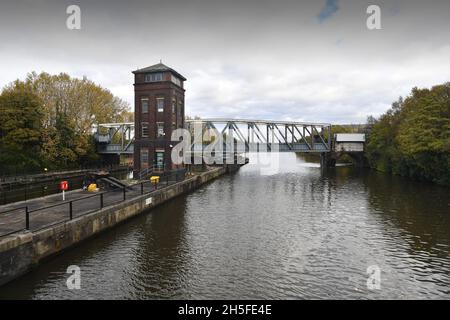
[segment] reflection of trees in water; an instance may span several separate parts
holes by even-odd
[[[441,247],[440,250],[435,250],[436,245],[446,246],[450,241],[450,216],[448,213],[448,195],[449,189],[428,183],[420,183],[399,177],[373,172],[364,176],[365,184],[367,188],[369,202],[372,208],[379,212],[381,216],[386,222],[393,223],[411,236],[414,242],[408,241],[414,251],[426,250],[428,252],[434,252],[439,256],[446,257],[448,249]]]
[[[184,271],[188,262],[191,258],[189,254],[188,242],[185,238],[186,234],[186,223],[185,219],[186,201],[186,197],[178,197],[152,210],[145,221],[140,228],[143,234],[139,239],[141,243],[136,246],[137,250],[134,254],[136,261],[134,270],[130,270],[127,276],[127,280],[129,287],[129,293],[136,298],[166,298],[170,297],[182,287],[187,275]]]

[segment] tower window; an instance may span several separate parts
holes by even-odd
[[[163,137],[164,137],[165,133],[164,132],[164,123],[162,122],[157,122],[157,136],[158,138]]]
[[[148,111],[149,103],[148,98],[142,98],[141,101],[141,107],[142,113],[148,113]]]
[[[141,136],[144,137],[148,137],[149,131],[149,127],[147,122],[142,122],[141,127]]]
[[[155,153],[155,169],[159,170],[163,170],[164,168],[164,154],[165,154],[164,150],[159,150],[157,149]]]
[[[182,116],[183,112],[183,102],[180,100],[178,104],[179,104],[178,107],[178,115]]]
[[[173,75],[171,75],[171,81],[175,84],[181,87],[182,86],[181,84],[181,80]]]
[[[157,105],[157,111],[160,112],[164,112],[164,98],[158,98],[156,99]]]
[[[147,148],[141,148],[140,152],[140,156],[141,168],[147,168],[149,164],[149,149]]]
[[[163,74],[161,73],[153,73],[149,74],[146,74],[145,77],[145,82],[152,82],[163,81]]]

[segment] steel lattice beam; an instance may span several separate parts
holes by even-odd
[[[325,123],[317,123],[278,121],[235,119],[210,118],[208,119],[185,120],[186,127],[191,133],[192,137],[192,141],[201,141],[206,131],[213,130],[215,136],[220,135],[223,137],[225,133],[232,137],[234,142],[241,141],[245,146],[245,152],[254,151],[259,152],[263,145],[265,151],[277,150],[281,152],[315,152],[319,153],[331,151],[331,124]],[[98,125],[95,133],[99,146],[99,153],[133,153],[134,133],[134,123],[107,123]],[[193,136],[194,126],[201,126],[202,129],[198,132],[196,137]],[[108,134],[101,134],[98,128],[104,128],[108,129]],[[120,133],[120,143],[114,143],[114,137]],[[224,127],[221,131],[217,130],[222,126]]]

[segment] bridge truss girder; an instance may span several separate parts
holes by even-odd
[[[203,144],[204,138],[210,136],[226,136],[230,137],[237,143],[244,146],[242,152],[262,152],[266,151],[293,152],[331,152],[331,124],[321,123],[310,123],[279,121],[248,120],[240,119],[201,119],[199,120],[186,120],[186,127],[191,133],[192,141],[202,141],[202,151],[207,144]],[[134,150],[134,123],[107,123],[105,124],[99,124],[94,135],[96,139],[98,152],[102,154],[132,154]],[[202,128],[195,133],[199,136],[194,135],[195,126]],[[230,147],[224,142],[224,150]],[[107,133],[100,133],[101,129],[107,130]]]
[[[95,129],[94,137],[97,143],[97,149],[98,153],[105,154],[133,154],[134,150],[134,146],[133,144],[135,140],[134,135],[134,123],[106,123],[97,125]],[[106,130],[106,133],[102,133],[102,132]]]
[[[197,128],[197,135],[201,133],[201,137],[216,136],[230,136],[235,142],[245,146],[245,152],[275,151],[284,152],[331,152],[331,124],[317,123],[307,123],[280,121],[245,120],[235,119],[202,119],[200,120],[186,120],[187,128],[193,133],[195,126],[202,126],[201,131]],[[194,141],[202,141],[197,137],[193,136]],[[224,142],[224,149],[231,147]]]

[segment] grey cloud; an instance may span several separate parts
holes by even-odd
[[[186,84],[186,110],[190,115],[264,118],[340,122],[362,122],[368,114],[380,114],[400,95],[406,95],[413,86],[429,86],[449,80],[450,57],[450,2],[437,0],[427,3],[411,0],[377,1],[381,8],[383,31],[368,31],[365,24],[367,6],[373,2],[366,0],[339,0],[339,12],[325,23],[317,23],[317,15],[323,8],[323,2],[314,1],[274,0],[221,1],[217,0],[87,1],[46,1],[42,0],[32,1],[17,0],[0,2],[0,51],[0,87],[31,71],[66,72],[78,77],[85,75],[104,86],[134,106],[131,70],[156,63],[161,59],[189,79]],[[79,4],[82,11],[82,31],[69,31],[65,26],[65,9],[70,4]]]

